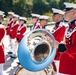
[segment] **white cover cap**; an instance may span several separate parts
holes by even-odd
[[[1,15],[3,16],[5,14],[1,13],[0,14]]]
[[[46,16],[43,15],[39,17],[40,21],[42,19],[48,20],[48,18],[50,17]]]
[[[28,21],[27,20],[25,17],[19,17],[20,20]]]
[[[4,18],[5,15],[3,14],[6,13],[0,10],[0,16],[1,14]]]
[[[40,17],[40,15],[38,14],[32,14],[34,13],[30,14],[33,16],[31,17]]]
[[[8,12],[8,14],[14,15],[14,12]]]
[[[14,17],[18,18],[20,16],[16,14],[13,14],[13,18]]]
[[[65,7],[66,6],[65,10],[67,10],[76,9],[76,4],[71,3],[67,2],[64,2]]]
[[[0,13],[4,13],[2,14],[6,13],[0,10]]]
[[[59,9],[53,8],[52,9],[53,13],[56,13],[64,15],[65,12]]]
[[[0,14],[3,18],[5,16],[2,11],[1,13],[0,11]]]

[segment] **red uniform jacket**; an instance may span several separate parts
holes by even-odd
[[[52,33],[56,40],[59,42],[63,41],[66,28],[65,26],[61,25],[59,24],[61,23],[57,23],[54,28],[53,27]]]
[[[40,25],[41,24],[37,22],[33,25],[32,30],[34,29],[37,29]]]
[[[60,24],[64,24],[63,23],[59,24],[61,23],[59,22],[57,23],[56,24],[54,28],[53,27],[52,33],[56,40],[59,42],[63,41],[65,33],[66,27],[63,25]],[[57,49],[56,56],[55,60],[59,60],[60,54]]]
[[[18,27],[17,34],[17,36],[16,37],[18,42],[20,42],[23,37],[24,37],[26,30],[26,26],[27,25],[23,24],[22,25]]]
[[[76,75],[76,22],[75,24],[76,21],[72,21],[74,22],[70,22],[72,23],[70,24],[68,29],[66,31],[65,36],[66,40],[66,44],[67,50],[61,55],[60,60],[60,69],[59,70],[60,72],[65,74]]]
[[[41,28],[42,29],[47,29],[49,31],[46,25],[43,27],[39,26],[41,25],[36,25],[35,29]]]
[[[10,38],[12,39],[16,38],[17,34],[17,30],[19,26],[19,24],[16,20],[16,22],[12,24],[10,31]]]
[[[4,46],[2,42],[2,40],[5,34],[5,30],[3,26],[2,25],[1,23],[0,25],[0,34],[1,32],[0,37],[0,64],[5,63],[5,59],[4,50]]]
[[[13,24],[13,20],[9,21],[9,22],[6,29],[6,34],[9,35],[10,33],[11,25]]]

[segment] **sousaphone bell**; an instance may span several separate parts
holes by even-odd
[[[30,71],[34,71],[32,72],[43,70],[44,69],[51,64],[54,58],[56,53],[56,49],[51,45],[54,41],[55,40],[53,36],[48,30],[42,29],[34,29],[36,30],[32,30],[27,33],[23,38],[20,43],[18,49],[18,58],[21,65],[26,69]]]

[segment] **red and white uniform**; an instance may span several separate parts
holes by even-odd
[[[6,30],[6,34],[9,35],[10,33],[11,26],[13,23],[13,19],[11,19],[8,23]]]
[[[1,24],[0,25],[0,34],[1,32],[0,37],[0,64],[6,63],[5,62],[5,57],[4,50],[4,46],[2,40],[4,38],[5,32],[4,26]]]
[[[47,29],[48,31],[48,27],[46,25],[43,27],[42,27],[39,25],[37,25],[35,29],[41,28],[42,29]]]
[[[76,75],[76,20],[75,20],[71,22],[69,26],[69,29],[68,27],[65,34],[66,44],[67,49],[62,55],[61,53],[60,62],[60,70],[59,68],[60,73],[72,75]]]
[[[66,28],[63,24],[65,24],[61,21],[56,23],[54,29],[53,27],[52,33],[56,40],[59,42],[63,41]],[[58,71],[57,72],[57,75],[58,75],[59,71],[59,65],[60,57],[61,53],[57,50],[59,49],[56,49],[56,56],[53,63],[52,64],[56,63],[55,64],[55,67],[53,64],[54,70]]]
[[[26,29],[27,29],[25,24],[23,24],[19,26],[17,32],[17,36],[16,36],[18,43],[19,43],[24,36],[26,31]]]
[[[63,24],[63,22],[59,22],[57,23],[56,24],[54,28],[53,27],[52,33],[56,40],[59,42],[63,41],[66,28]]]
[[[13,52],[11,53],[16,54],[16,42],[17,30],[19,26],[19,22],[17,20],[16,22],[12,24],[10,31],[11,44],[11,47],[10,52]]]
[[[37,22],[33,25],[32,30],[34,29],[36,29],[41,25],[39,24],[41,23]]]
[[[11,25],[10,34],[11,39],[15,39],[17,35],[17,30],[19,26],[19,22],[17,21]]]
[[[57,24],[56,22],[54,29],[53,27],[52,33],[56,40],[59,42],[63,41],[65,33],[66,28],[63,24],[63,22],[58,22]],[[57,49],[56,59],[54,60],[59,60],[60,54]]]

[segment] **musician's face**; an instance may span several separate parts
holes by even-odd
[[[10,14],[8,16],[9,20],[10,19],[14,16]]]
[[[63,18],[63,16],[59,14],[54,14],[53,13],[52,18],[54,22],[58,22],[62,20]]]
[[[68,22],[72,21],[74,14],[73,15],[74,12],[70,10],[71,11],[66,11],[64,15],[65,20],[70,21]]]
[[[0,17],[0,22],[2,22],[3,21],[3,17],[1,15]]]
[[[36,18],[32,18],[32,22],[35,23],[37,22],[38,18],[34,17]]]
[[[18,18],[17,17],[13,17],[13,20],[14,22],[18,20]]]
[[[24,20],[19,20],[19,23],[20,25],[24,23]]]
[[[47,20],[43,19],[45,20],[40,20],[40,24],[43,28],[47,23]]]

